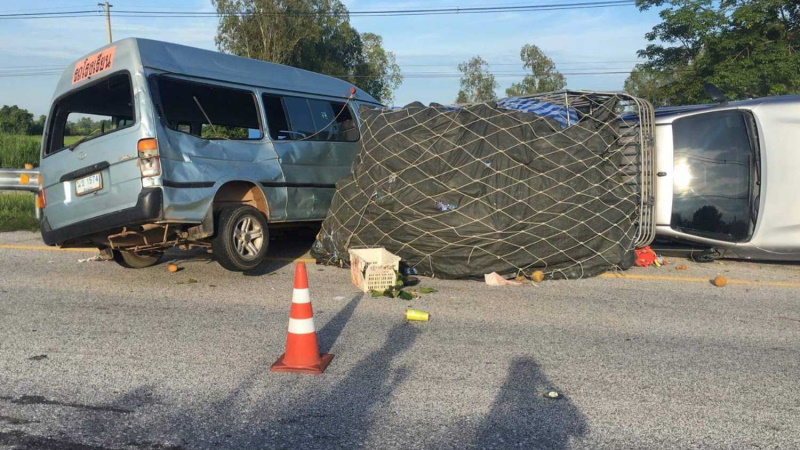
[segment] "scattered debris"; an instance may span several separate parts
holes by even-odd
[[[544,273],[541,271],[537,270],[531,273],[531,280],[537,283],[538,283],[544,280]]]
[[[179,269],[177,265],[173,264],[169,264],[167,268],[170,273],[174,273],[178,272]]]
[[[722,276],[718,276],[713,279],[713,284],[717,287],[722,287],[726,286],[727,282],[726,278]]]
[[[187,281],[187,283],[191,284],[194,283],[198,283],[198,280],[191,278],[190,277]]]
[[[656,263],[657,257],[656,253],[649,246],[645,246],[634,250],[636,257],[635,265],[642,267],[647,267]]]
[[[105,261],[105,259],[99,254],[92,257],[80,259],[78,259],[78,263],[92,262],[97,261]]]
[[[29,358],[28,359],[32,361],[40,361],[46,359],[48,359],[48,356],[45,354],[41,354],[43,355],[39,355],[33,356]]]
[[[545,396],[543,397],[550,399],[562,399],[564,398],[563,394],[560,393],[556,391],[549,391],[543,395]]]
[[[430,314],[426,312],[412,309],[408,309],[405,316],[407,321],[430,321]]]
[[[346,299],[346,297],[344,296],[335,296],[333,299],[337,301],[342,301]]]
[[[395,286],[400,278],[399,265],[401,258],[385,250],[382,246],[381,248],[365,249],[349,249],[351,272],[351,277],[353,284],[364,292],[368,292],[376,290],[380,291]]]
[[[680,264],[682,265],[678,265],[674,268],[677,270],[686,270],[689,268],[685,265],[684,265]]]
[[[497,273],[493,271],[492,273],[484,275],[485,283],[490,286],[501,286],[505,285],[514,286],[520,286],[524,283],[517,281],[507,280]]]

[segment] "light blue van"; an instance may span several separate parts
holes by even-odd
[[[358,109],[360,105],[380,106],[376,99],[342,80],[286,66],[158,41],[130,38],[107,45],[69,66],[57,85],[43,140],[40,167],[43,180],[41,233],[46,244],[67,247],[96,246],[125,267],[141,268],[156,264],[167,247],[210,247],[222,267],[243,272],[255,268],[268,252],[269,227],[279,223],[292,226],[321,221],[327,213],[338,180],[348,174],[359,147]],[[94,133],[66,146],[67,124],[88,116],[104,124]]]

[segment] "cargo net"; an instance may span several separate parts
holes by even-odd
[[[393,110],[361,109],[362,148],[353,165],[353,176],[340,180],[328,214],[311,253],[321,263],[347,265],[349,248],[383,247],[396,254],[417,273],[443,278],[475,278],[494,271],[507,276],[527,275],[538,269],[551,278],[582,278],[629,265],[636,242],[641,239],[642,177],[640,124],[635,110],[644,103],[624,94],[575,92],[557,93],[456,107],[415,103]]]

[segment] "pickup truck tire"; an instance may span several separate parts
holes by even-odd
[[[215,259],[223,268],[233,271],[248,271],[256,268],[263,260],[267,252],[269,244],[269,233],[266,218],[262,212],[250,205],[233,205],[225,207],[219,212],[215,229],[216,233],[212,240],[212,248]]]
[[[118,250],[113,250],[113,259],[120,265],[127,268],[139,269],[152,266],[158,263],[163,256],[163,252],[148,252],[144,254],[139,254],[131,252]]]

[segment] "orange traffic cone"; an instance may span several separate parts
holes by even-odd
[[[313,313],[308,285],[306,266],[301,262],[296,265],[293,295],[287,337],[286,350],[270,368],[271,372],[290,372],[320,374],[324,371],[331,361],[334,355],[330,354],[324,354],[320,355],[313,317]]]

